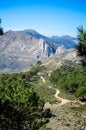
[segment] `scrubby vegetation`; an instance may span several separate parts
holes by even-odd
[[[58,125],[58,130],[61,126],[62,129],[68,129],[70,130],[70,127],[77,130],[83,128],[81,127],[85,128],[85,124],[86,122],[84,116],[84,115],[86,111],[86,105],[80,106],[76,104],[70,102],[69,104],[65,104],[64,106],[59,106],[54,96],[55,92],[56,92],[54,87],[60,87],[58,88],[67,94],[65,95],[71,94],[69,95],[74,95],[81,100],[86,100],[86,80],[85,82],[86,76],[86,69],[76,65],[67,61],[61,67],[49,73],[51,75],[48,75],[49,69],[47,72],[47,68],[42,65],[38,64],[35,66],[30,68],[28,71],[19,73],[9,74],[0,74],[0,130],[39,130],[37,129],[43,130],[41,129],[46,130],[50,129],[55,130],[54,127],[56,128]],[[44,109],[44,102],[48,102],[52,104],[51,106],[56,103],[57,103],[55,108],[51,109],[53,113],[51,113],[50,109]],[[61,122],[61,125],[59,125],[59,122]],[[48,123],[49,119],[51,121]],[[43,83],[43,79],[45,80]],[[55,115],[55,117],[53,116],[51,115]],[[74,115],[75,113],[76,117]],[[49,78],[47,77],[50,76]]]
[[[76,97],[82,100],[86,100],[86,68],[82,69],[75,69],[74,67],[66,66],[62,66],[61,68],[54,70],[51,74],[50,78],[49,78],[51,82],[52,82],[54,86],[57,86],[61,89],[67,92],[68,93],[75,95]]]
[[[0,130],[35,130],[39,128],[44,124],[48,122],[48,119],[51,115],[51,113],[49,109],[44,110],[43,105],[44,107],[44,101],[38,95],[34,90],[33,86],[30,82],[30,81],[34,75],[36,75],[38,71],[41,68],[38,66],[35,67],[37,68],[33,67],[32,67],[30,71],[24,73],[6,74],[1,74],[0,77]]]

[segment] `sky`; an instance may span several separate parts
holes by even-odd
[[[55,35],[59,36],[64,35],[68,35],[76,37],[77,35],[77,27],[78,27],[82,25],[86,30],[86,0],[3,0],[1,1],[0,2],[0,17],[2,20],[1,26],[4,28],[4,31],[12,30],[15,31],[28,29],[32,29],[37,31],[38,32],[47,36]]]

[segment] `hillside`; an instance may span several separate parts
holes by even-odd
[[[1,107],[0,107],[2,110],[0,116],[0,124],[1,130],[2,130],[2,126],[4,126],[4,130],[9,128],[9,127],[14,129],[17,130],[17,128],[22,129],[22,128],[28,130],[28,128],[31,130],[37,129],[42,130],[60,130],[58,129],[65,130],[63,129],[68,130],[74,129],[78,130],[80,129],[85,130],[86,118],[85,119],[86,107],[86,102],[84,102],[80,101],[81,97],[83,97],[82,95],[83,93],[85,98],[86,94],[86,81],[86,69],[79,65],[74,62],[63,59],[63,60],[59,59],[56,57],[52,57],[50,58],[41,62],[39,62],[34,66],[30,67],[29,69],[24,72],[11,74],[1,74],[0,77],[0,93]],[[78,88],[74,89],[74,85],[78,85]],[[76,80],[71,80],[71,79],[75,79]]]
[[[45,108],[47,108],[51,109],[52,115],[53,116],[49,119],[49,123],[40,128],[40,130],[60,130],[58,129],[65,130],[69,130],[73,129],[80,130],[80,129],[85,130],[86,126],[86,119],[85,115],[86,111],[86,80],[85,82],[86,76],[86,68],[84,68],[81,66],[71,61],[65,60],[60,61],[59,59],[55,58],[50,58],[39,65],[42,67],[41,71],[39,71],[38,75],[32,79],[30,80],[33,81],[33,82],[35,90],[40,96],[42,98],[45,100]],[[83,98],[84,95],[85,97],[85,98],[84,102],[80,101],[81,97]],[[76,86],[77,84],[78,86],[78,87]],[[84,86],[84,90],[83,88]],[[59,92],[61,93],[58,93]]]
[[[86,116],[85,118],[86,112],[86,80],[85,82],[86,74],[86,68],[83,68],[75,63],[71,62],[67,60],[67,61],[64,60],[59,68],[58,68],[51,72],[49,78],[52,84],[49,85],[49,87],[52,91],[53,86],[55,88],[55,92],[53,96],[54,98],[55,96],[55,101],[51,102],[51,100],[50,100],[46,103],[45,108],[50,108],[53,114],[54,115],[50,118],[50,122],[45,126],[51,130],[73,130],[71,129],[80,130],[85,130],[86,128]],[[44,76],[45,82],[46,85],[47,81],[47,80]],[[43,128],[39,130],[41,130],[45,129],[46,130],[46,128]],[[83,102],[81,102],[82,100],[83,98]]]
[[[42,35],[35,31],[30,29],[31,30],[17,31],[11,31],[11,30],[7,32],[2,36],[0,36],[0,73],[18,72],[19,72],[26,69],[32,65],[36,64],[38,60],[42,60],[48,58],[57,54],[57,55],[61,53],[66,51],[66,50],[70,48],[70,49],[75,47],[76,45],[76,41],[75,43],[74,38],[71,37],[70,36],[68,40],[68,36],[62,37],[56,38],[52,37],[50,38]],[[61,49],[58,48],[60,47]]]

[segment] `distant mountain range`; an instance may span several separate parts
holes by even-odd
[[[74,48],[75,48],[78,42],[77,38],[69,36],[69,35],[60,36],[60,37],[57,36],[47,37],[43,35],[42,35],[35,31],[31,29],[30,29],[23,31],[30,35],[38,39],[42,38],[46,41],[49,42],[49,43],[57,48],[57,47],[62,45],[63,46],[67,49]]]
[[[0,71],[1,73],[12,72],[18,72],[23,70],[36,63],[38,59],[39,60],[45,59],[52,56],[57,55],[63,52],[67,49],[71,49],[76,47],[77,43],[77,39],[69,36],[63,36],[59,37],[57,36],[47,37],[43,35],[42,35],[35,31],[31,29],[27,29],[29,30],[19,31],[11,31],[11,30],[7,32],[2,36],[0,36]],[[59,48],[60,46],[60,50]]]

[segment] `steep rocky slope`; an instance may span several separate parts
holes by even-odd
[[[2,36],[0,36],[0,73],[17,72],[27,69],[30,66],[36,64],[36,63],[38,60],[42,60],[50,57],[56,55],[60,57],[58,58],[62,58],[64,55],[65,54],[69,52],[67,51],[66,53],[67,48],[68,50],[67,46],[71,46],[68,48],[73,48],[76,44],[76,42],[73,42],[74,38],[66,36],[65,37],[62,37],[62,41],[60,36],[59,38],[56,37],[52,37],[50,38],[40,34],[37,32],[33,30],[29,29],[30,30],[18,31],[11,31],[11,30],[7,32]],[[67,45],[66,43],[67,41]],[[66,55],[65,57],[67,57]]]
[[[40,60],[44,58],[48,58],[50,56],[54,55],[55,51],[55,49],[51,46],[43,39],[42,38],[38,39],[33,36],[31,36],[26,33],[21,31],[19,32],[18,32],[9,31],[4,34],[4,35],[0,37],[0,58],[1,62],[0,63],[0,70],[1,72],[18,71],[24,69],[29,66],[36,63],[37,60]]]

